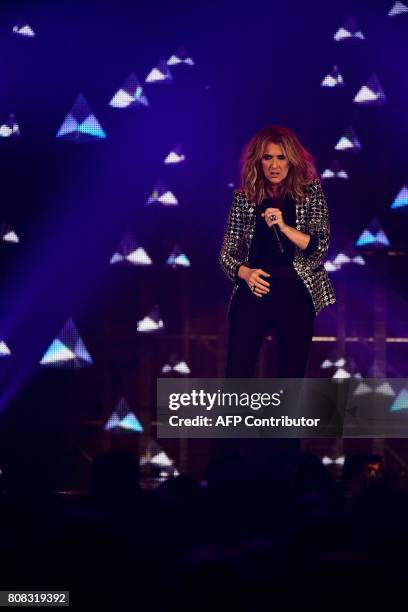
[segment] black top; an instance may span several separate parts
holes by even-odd
[[[265,198],[261,204],[256,207],[256,220],[254,236],[251,242],[248,263],[249,267],[254,268],[260,268],[269,273],[274,277],[283,277],[296,276],[296,272],[293,267],[293,260],[295,252],[295,245],[282,233],[277,225],[272,226],[269,228],[265,220],[261,215],[267,208],[278,208],[282,211],[284,222],[291,227],[296,227],[296,213],[295,202],[289,197],[282,198]],[[279,248],[278,241],[274,229],[275,228],[283,248],[283,253]]]

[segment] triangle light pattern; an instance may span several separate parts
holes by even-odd
[[[11,352],[9,348],[6,343],[2,340],[1,342],[0,340],[0,357],[10,356]]]
[[[179,359],[176,353],[173,353],[170,357],[167,363],[161,368],[161,373],[167,375],[175,373],[182,375],[190,375],[191,371],[186,362]]]
[[[131,411],[127,401],[122,397],[117,404],[113,413],[105,425],[103,430],[113,433],[128,433],[132,432],[136,433],[140,433],[144,431],[143,427],[136,415]]]
[[[359,29],[354,18],[350,16],[346,21],[343,26],[338,29],[334,36],[334,40],[338,42],[348,39],[352,39],[352,38],[361,40],[365,40],[365,36]]]
[[[80,336],[73,320],[69,319],[56,338],[51,344],[40,362],[42,365],[51,367],[71,369],[77,369],[86,367],[92,365],[92,360]]]
[[[373,74],[369,80],[366,84],[362,86],[354,98],[353,102],[357,104],[368,105],[374,105],[378,106],[382,105],[386,103],[386,97],[383,91],[382,87],[376,74]]]
[[[405,4],[399,1],[398,1],[393,4],[387,15],[391,17],[403,14],[408,12],[408,6]]]
[[[35,33],[31,26],[27,23],[21,22],[16,24],[13,28],[13,33],[20,36],[27,38],[31,38],[35,37]]]
[[[390,246],[390,243],[385,233],[381,227],[377,219],[373,218],[367,228],[363,230],[363,231],[356,242],[356,246],[361,247],[365,247],[367,246],[382,249]]]
[[[344,81],[342,76],[338,69],[337,65],[335,65],[332,70],[332,72],[325,76],[321,83],[322,88],[323,87],[327,87],[332,88],[338,86],[344,86]]]
[[[338,160],[333,160],[329,166],[321,175],[321,179],[331,179],[336,178],[343,179],[347,180],[349,178],[347,173],[342,167]]]
[[[169,256],[166,262],[166,265],[174,269],[179,268],[191,267],[191,264],[188,258],[180,249],[179,245],[175,245],[175,246],[172,252]]]
[[[392,209],[396,209],[406,207],[408,206],[408,185],[404,185],[406,186],[403,186],[399,193],[398,193],[391,206]]]
[[[21,136],[20,128],[18,124],[15,120],[14,114],[10,113],[8,117],[4,122],[0,124],[0,138],[8,138]]]
[[[184,153],[183,155],[182,150],[180,146],[178,146],[171,150],[164,160],[164,165],[177,164],[182,162],[186,159]]]
[[[171,82],[173,79],[172,75],[169,69],[165,60],[161,59],[157,66],[152,69],[148,74],[145,80],[146,83],[163,82]]]
[[[137,331],[143,333],[152,333],[161,331],[165,328],[157,305],[155,305],[148,315],[141,320],[137,324]]]
[[[339,151],[357,151],[361,150],[361,145],[355,132],[352,126],[345,131],[343,136],[339,140],[335,146],[335,149]]]
[[[17,234],[5,223],[1,224],[0,225],[0,239],[1,241],[10,243],[15,244],[19,243],[19,238]]]
[[[71,110],[66,117],[58,131],[56,136],[75,143],[99,140],[106,138],[106,134],[99,122],[91,110],[86,100],[81,93],[77,97]]]
[[[149,106],[148,100],[143,91],[143,88],[140,84],[135,74],[131,73],[123,85],[113,96],[109,104],[112,107],[121,109],[139,106]]]
[[[155,187],[152,193],[147,200],[146,205],[152,205],[156,204],[166,206],[178,206],[178,201],[174,194],[164,186],[163,182],[158,182]]]
[[[390,412],[397,412],[408,409],[408,392],[406,389],[402,389],[398,395],[395,399],[390,408]]]
[[[152,261],[146,252],[144,248],[140,246],[140,245],[131,232],[128,232],[122,239],[116,252],[111,256],[110,264],[121,263],[127,263],[136,266],[147,266],[152,265]]]
[[[184,47],[180,47],[177,52],[171,55],[167,62],[167,66],[174,66],[182,64],[193,66],[194,62],[192,58],[188,53]]]

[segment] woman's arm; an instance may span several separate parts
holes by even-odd
[[[315,179],[309,186],[307,194],[305,197],[306,215],[306,223],[307,233],[302,232],[290,226],[285,223],[280,209],[272,208],[268,208],[263,214],[269,227],[273,225],[278,225],[282,233],[298,247],[302,252],[302,256],[312,268],[318,267],[323,263],[327,253],[329,242],[330,233],[328,212],[326,200],[319,179]],[[270,218],[274,215],[275,219]]]
[[[284,226],[280,228],[282,233],[293,243],[299,248],[303,251],[307,248],[310,242],[310,235],[304,233],[288,225],[284,224]]]
[[[281,209],[269,207],[262,214],[265,219],[268,226],[270,229],[273,225],[277,225],[282,233],[301,250],[305,250],[308,246],[310,242],[310,236],[286,224],[283,218]]]
[[[317,268],[323,264],[327,254],[330,240],[330,232],[328,208],[325,196],[319,179],[316,179],[309,185],[307,209],[307,231],[310,236],[310,242],[306,249],[302,252],[302,256],[312,268]]]
[[[244,223],[240,197],[240,192],[234,191],[233,200],[228,217],[226,230],[222,244],[219,257],[219,261],[221,268],[231,281],[236,281],[239,269],[243,262],[244,232]]]

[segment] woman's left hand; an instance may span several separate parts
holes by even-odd
[[[267,208],[262,214],[269,228],[273,225],[278,225],[278,226],[282,232],[286,226],[283,218],[282,211],[277,208]]]

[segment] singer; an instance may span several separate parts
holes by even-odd
[[[315,316],[326,306],[335,302],[334,292],[323,264],[329,246],[329,222],[327,204],[316,170],[314,159],[291,130],[280,126],[269,126],[258,132],[245,147],[241,161],[242,189],[235,190],[220,254],[220,265],[227,276],[235,283],[228,312],[230,322],[225,377],[253,377],[257,359],[263,340],[268,333],[274,332],[278,357],[277,378],[300,378],[304,376],[313,334]]]

